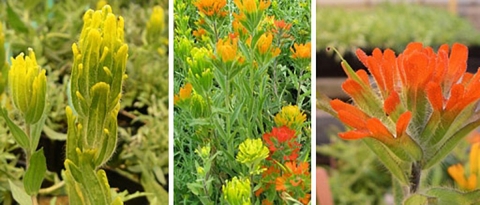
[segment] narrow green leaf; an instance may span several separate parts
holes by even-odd
[[[29,165],[25,174],[23,182],[26,193],[30,195],[36,195],[38,192],[40,188],[44,178],[44,174],[45,174],[47,169],[46,164],[46,159],[44,155],[43,148],[36,152],[32,155],[29,161]]]
[[[20,146],[26,150],[29,150],[30,148],[29,143],[29,139],[25,132],[18,126],[13,122],[11,120],[8,116],[8,113],[6,109],[5,108],[1,108],[0,110],[1,114],[5,120],[15,140]]]
[[[53,129],[47,126],[43,126],[43,131],[48,138],[52,140],[65,141],[67,139],[67,135],[66,134],[54,131]]]
[[[377,141],[374,139],[363,139],[363,142],[371,149],[390,172],[399,180],[401,184],[406,185],[404,184],[409,184],[408,178],[407,176],[400,165],[401,161],[384,146],[381,142]]]
[[[45,121],[47,117],[47,115],[42,115],[39,121],[36,123],[30,126],[30,141],[31,153],[35,152],[36,149],[38,145],[41,135],[41,133],[45,124]]]
[[[478,204],[480,200],[480,190],[476,190],[471,192],[467,192],[465,193],[454,189],[441,187],[436,187],[429,189],[426,193],[427,195],[432,196],[438,198],[438,204],[463,204],[467,205],[474,204]]]
[[[446,157],[460,141],[462,139],[472,131],[477,128],[480,124],[480,120],[469,123],[465,126],[459,130],[454,134],[438,148],[436,153],[425,160],[425,165],[423,169],[427,169],[434,165]]]
[[[8,180],[9,182],[10,188],[12,192],[13,198],[21,205],[32,205],[31,197],[21,188],[14,184],[12,181]]]
[[[20,32],[23,33],[27,33],[28,31],[28,29],[24,23],[19,17],[17,13],[15,12],[7,1],[7,16],[9,25],[15,30]]]

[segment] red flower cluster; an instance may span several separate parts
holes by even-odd
[[[278,194],[282,195],[286,193],[304,204],[308,204],[310,200],[310,186],[311,182],[310,177],[309,162],[299,162],[298,160],[301,144],[297,142],[295,131],[285,126],[281,127],[274,127],[270,133],[266,133],[263,135],[263,139],[270,151],[270,155],[267,159],[266,171],[262,173],[262,181],[264,182],[264,186],[256,191],[255,194],[258,198],[264,192],[266,197],[262,202],[262,204],[274,204]]]
[[[270,155],[268,159],[278,159],[278,155],[283,156],[283,160],[296,160],[301,146],[298,142],[296,142],[295,130],[292,130],[285,126],[278,128],[273,128],[271,132],[263,134],[263,138],[267,145],[270,151]]]

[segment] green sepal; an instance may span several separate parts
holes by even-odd
[[[116,147],[117,139],[117,112],[110,112],[106,120],[106,127],[102,136],[102,142],[101,147],[98,153],[98,155],[95,159],[95,164],[97,168],[101,166],[108,161],[113,154]],[[120,109],[117,106],[116,110]]]
[[[425,164],[422,169],[427,169],[434,165],[445,158],[461,140],[480,125],[480,120],[478,120],[468,124],[459,130],[449,138],[440,146],[436,149],[434,150],[438,150],[434,154],[425,159]]]
[[[87,147],[83,147],[91,149],[97,147],[99,143],[104,142],[102,137],[104,132],[106,118],[108,113],[107,107],[108,103],[108,99],[110,91],[110,86],[103,82],[101,82],[96,84],[91,88],[90,93],[91,99],[91,103],[88,120],[88,127],[86,139],[84,143]]]
[[[32,195],[36,195],[38,192],[40,188],[43,181],[44,175],[45,174],[47,169],[46,164],[46,159],[44,155],[43,148],[39,150],[35,152],[34,152],[29,161],[29,165],[25,173],[23,181],[25,190],[27,194]]]
[[[15,184],[9,179],[8,178],[9,185],[14,199],[21,205],[32,205],[31,197],[20,187],[19,187]]]
[[[86,200],[81,191],[79,184],[75,182],[74,178],[70,170],[65,170],[64,174],[66,183],[66,187],[67,193],[69,193],[68,197],[69,199],[69,204],[72,205],[88,205]],[[67,162],[68,161],[65,161],[65,165]],[[72,161],[68,162],[71,163],[71,162]]]
[[[112,202],[110,189],[106,175],[104,171],[102,170],[95,172],[93,165],[90,160],[97,152],[93,150],[87,150],[83,152],[78,149],[76,149],[80,161],[78,166],[68,159],[65,162],[65,166],[71,177],[73,181],[68,181],[67,184],[74,187],[76,193],[80,196],[84,196],[84,204],[89,204],[93,205],[100,204],[109,204]]]
[[[69,105],[66,108],[67,121],[68,125],[66,145],[66,159],[70,159],[73,163],[77,163],[79,162],[78,157],[76,153],[76,148],[80,146],[80,137],[77,136],[77,132],[78,132],[76,124],[75,125],[76,118],[73,114],[73,112]]]
[[[30,150],[30,142],[28,137],[24,131],[17,125],[13,122],[11,120],[8,116],[8,112],[5,108],[1,108],[0,110],[1,114],[5,120],[15,140],[22,148],[26,150]]]
[[[376,140],[377,139],[364,138],[363,141],[376,155],[384,165],[392,174],[402,185],[407,185],[410,183],[409,182],[408,178],[401,165],[405,162],[403,162],[394,154],[382,143],[381,142]]]

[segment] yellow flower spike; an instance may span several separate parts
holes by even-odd
[[[231,205],[249,205],[251,204],[250,197],[251,188],[250,184],[250,180],[247,178],[238,179],[236,176],[230,181],[227,180],[225,184],[223,185],[222,186],[223,198]]]
[[[281,111],[274,117],[274,121],[278,127],[285,126],[286,126],[292,129],[302,124],[306,119],[306,115],[301,111],[300,110],[298,106],[294,105],[289,105],[282,107]]]
[[[241,163],[249,165],[255,164],[268,157],[269,151],[267,147],[263,145],[263,143],[261,139],[247,139],[239,145],[239,151],[237,155],[236,160],[240,162]]]
[[[103,82],[110,86],[110,90],[108,98],[107,111],[112,111],[118,102],[118,96],[121,92],[121,87],[124,79],[128,47],[124,42],[124,21],[122,17],[116,17],[112,12],[111,7],[107,5],[100,10],[94,11],[89,9],[84,16],[84,23],[78,44],[71,45],[74,56],[74,62],[72,70],[71,89],[70,97],[71,97],[74,110],[82,117],[86,117],[88,113],[85,108],[89,108],[92,100],[91,88],[98,83]],[[85,99],[79,99],[80,96]],[[77,92],[81,95],[76,94]]]
[[[164,9],[160,6],[155,6],[152,13],[149,21],[147,24],[146,34],[147,38],[147,42],[152,43],[156,42],[160,42],[160,37],[164,30],[165,26],[165,18]]]
[[[19,54],[16,58],[12,58],[12,65],[9,71],[8,81],[11,94],[15,107],[20,110],[25,119],[27,124],[34,124],[39,121],[45,109],[46,105],[46,71],[38,66],[33,49],[29,48],[29,55],[25,57],[23,53]]]

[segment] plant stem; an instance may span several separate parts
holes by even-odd
[[[420,163],[416,162],[415,161],[412,165],[411,173],[410,184],[410,192],[411,194],[416,193],[417,190],[419,186],[421,175],[421,167]]]
[[[36,147],[29,147],[31,148],[27,150],[25,150],[26,154],[26,158],[25,156],[26,162],[26,171],[29,167],[29,162],[33,152],[35,152]],[[30,142],[33,140],[31,140],[32,136],[30,134],[30,129],[31,131],[30,124],[26,123],[25,128],[26,135],[27,135],[30,140]],[[32,204],[34,205],[38,205],[38,201],[37,196],[36,194],[32,195],[31,196]],[[32,146],[32,143],[29,143],[30,145],[31,146]]]

